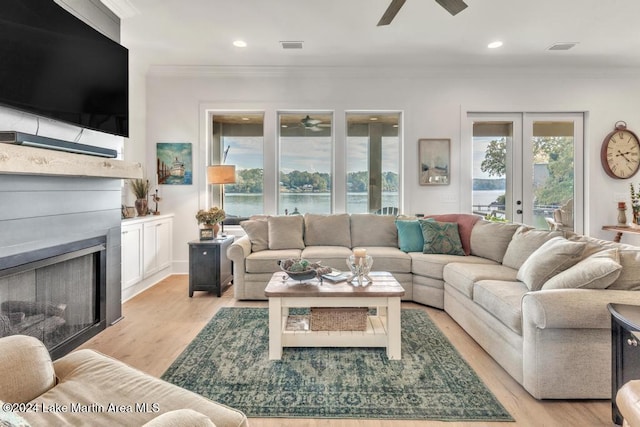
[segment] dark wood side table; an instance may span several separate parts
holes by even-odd
[[[612,418],[614,423],[621,425],[623,420],[615,402],[615,398],[618,391],[628,380],[640,379],[640,306],[627,305],[621,304],[607,304],[612,317],[612,326],[611,330],[612,342]]]
[[[215,292],[220,298],[223,288],[231,283],[233,278],[232,267],[232,262],[227,256],[227,250],[234,240],[234,236],[226,236],[221,238],[217,238],[213,240],[195,240],[188,242],[189,246],[189,297],[193,296],[194,291],[202,291]]]

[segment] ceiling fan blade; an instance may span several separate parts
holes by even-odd
[[[391,4],[390,4],[377,24],[377,26],[381,26],[388,25],[392,22],[396,15],[404,4],[406,0],[392,0]]]
[[[462,0],[437,0],[435,1],[450,13],[450,14],[454,16],[458,13],[467,8],[467,4]]]

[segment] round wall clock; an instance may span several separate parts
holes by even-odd
[[[615,126],[615,130],[608,134],[604,139],[601,151],[601,159],[604,170],[610,176],[617,179],[623,179],[632,177],[637,172],[640,167],[640,141],[635,133],[627,129],[625,121],[618,121]]]

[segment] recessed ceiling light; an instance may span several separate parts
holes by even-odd
[[[487,46],[488,48],[493,49],[501,47],[503,44],[503,42],[501,41],[496,41],[489,43]]]
[[[241,120],[244,121],[248,121],[251,119],[247,117],[242,117]]]
[[[241,40],[235,40],[233,43],[234,46],[242,48],[247,47],[247,43],[245,41]]]
[[[284,124],[280,126],[283,128],[288,128],[288,125]]]
[[[370,119],[368,120],[372,121],[376,121],[379,119],[376,117],[370,117]]]

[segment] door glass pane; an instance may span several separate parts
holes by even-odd
[[[373,213],[395,215],[399,212],[399,154],[400,150],[399,131],[400,113],[372,113],[347,113],[347,135],[346,146],[347,154],[346,165],[347,171],[346,190],[347,198],[346,202],[347,212],[352,213]]]
[[[333,148],[332,131],[332,113],[322,112],[311,112],[307,113],[279,113],[279,147],[280,159],[279,163],[278,210],[279,214],[297,214],[312,213],[327,214],[332,212],[332,152]]]
[[[534,226],[541,228],[549,227],[553,229],[574,230],[574,123],[570,121],[534,121],[532,142],[533,156],[533,212]]]
[[[472,207],[473,212],[494,220],[506,219],[505,208],[505,201],[507,185],[507,149],[511,145],[513,136],[513,123],[508,121],[482,121],[473,123],[473,174]]]
[[[232,113],[234,114],[221,114],[213,116],[213,141],[214,163],[232,165],[236,166],[236,182],[232,184],[225,184],[223,193],[224,201],[223,205],[227,216],[224,224],[236,224],[252,215],[264,213],[263,194],[263,147],[264,143],[263,130],[263,114]],[[213,200],[218,200],[220,190],[219,185],[211,185],[214,195]]]

